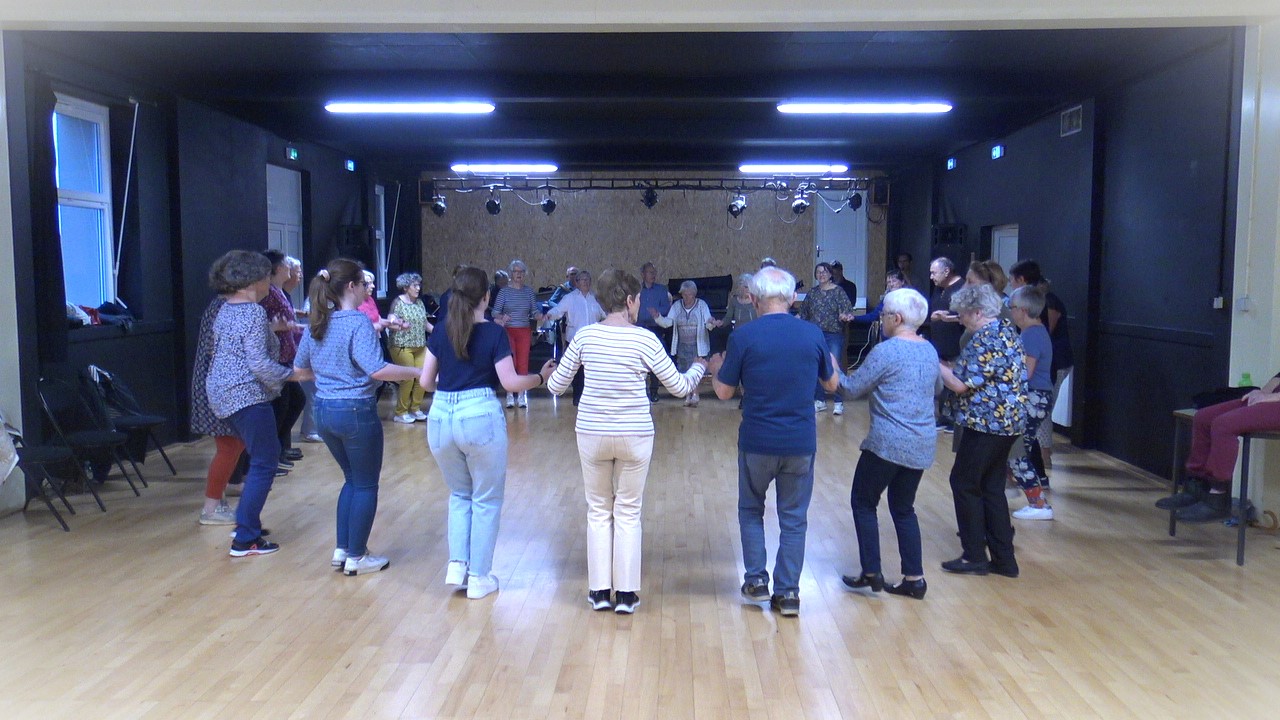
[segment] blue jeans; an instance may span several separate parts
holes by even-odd
[[[450,490],[448,524],[449,560],[468,562],[470,575],[485,576],[491,572],[504,494],[508,444],[505,418],[502,407],[492,389],[472,389],[454,392],[436,391],[430,408],[427,427],[428,445]]]
[[[803,567],[807,526],[807,511],[813,491],[813,455],[795,456],[760,455],[738,451],[739,493],[738,511],[746,581],[770,579],[766,569],[767,555],[764,533],[764,515],[767,489],[776,480],[777,510],[780,533],[778,551],[775,559],[773,593],[779,595],[798,590],[798,582]]]
[[[862,574],[876,574],[881,572],[880,548],[877,509],[881,494],[887,489],[889,511],[893,520],[898,542],[903,576],[923,576],[921,541],[918,519],[914,509],[914,501],[923,471],[898,465],[864,450],[856,467],[851,490],[851,503],[858,542]]]
[[[377,412],[376,398],[354,399],[325,399],[317,397],[314,404],[314,414],[318,432],[343,472],[345,481],[339,494],[336,513],[336,547],[344,550],[351,556],[362,556],[368,552],[367,543],[377,509],[380,473],[383,459],[383,428]]]
[[[830,333],[824,332],[823,335],[827,346],[828,352],[836,357],[838,362],[841,357],[844,343],[844,335],[841,333]],[[820,379],[815,390],[815,400],[824,401],[833,396],[836,402],[844,402],[844,393],[843,388],[838,386],[835,393],[828,394],[822,386]]]
[[[241,498],[236,511],[237,526],[235,540],[241,543],[249,543],[261,538],[262,526],[260,515],[273,483],[275,471],[279,462],[280,444],[277,432],[275,415],[271,403],[261,403],[241,409],[228,418],[240,438],[244,443],[249,459],[249,466],[244,478]]]

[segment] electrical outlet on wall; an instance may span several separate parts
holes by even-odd
[[[1215,309],[1223,309],[1225,305],[1225,301],[1222,296],[1218,296],[1213,299],[1212,307]]]

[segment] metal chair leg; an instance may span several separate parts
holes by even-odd
[[[159,452],[162,457],[171,471],[172,475],[176,476],[177,472],[175,467],[165,452],[162,446],[158,441],[150,427],[147,430],[148,437]]]

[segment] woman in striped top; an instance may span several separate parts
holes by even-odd
[[[541,313],[537,312],[534,289],[524,284],[527,267],[521,260],[516,259],[509,264],[509,283],[498,291],[493,306],[493,318],[496,323],[505,327],[510,343],[513,360],[517,374],[527,374],[532,334],[531,320],[541,320]],[[507,392],[506,407],[511,409],[516,403],[521,409],[528,406],[527,390],[516,395]]]
[[[655,435],[646,386],[647,375],[651,370],[675,397],[686,396],[696,388],[708,365],[702,358],[695,359],[686,373],[679,373],[654,333],[634,325],[640,306],[640,280],[624,271],[609,269],[600,276],[595,294],[606,314],[605,320],[579,329],[547,384],[552,393],[564,394],[580,366],[585,369],[585,386],[575,426],[588,510],[588,600],[595,610],[614,608],[617,613],[631,613],[639,603],[641,552],[641,505]],[[617,589],[616,606],[609,596]]]

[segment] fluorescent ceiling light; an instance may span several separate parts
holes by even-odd
[[[739,171],[745,174],[778,174],[817,175],[843,173],[848,171],[848,166],[841,164],[744,164],[739,167]]]
[[[427,102],[330,102],[324,106],[328,112],[340,114],[482,114],[494,112],[495,106],[490,102],[429,101]]]
[[[545,163],[501,163],[479,164],[466,164],[460,163],[450,166],[453,172],[461,174],[547,174],[556,172],[558,168],[555,164]]]
[[[777,105],[778,112],[793,114],[930,114],[945,113],[952,110],[952,104],[936,102],[910,103],[904,102],[784,102]]]

